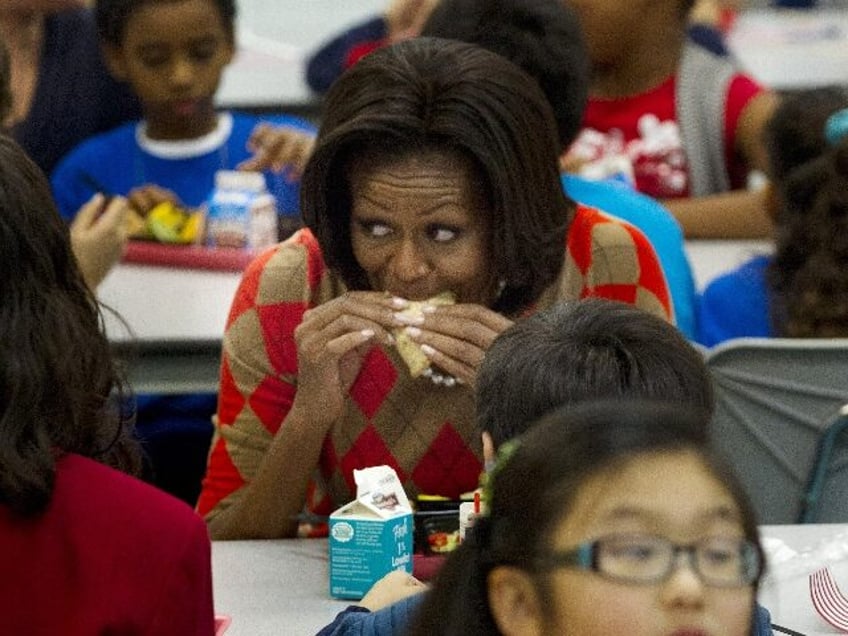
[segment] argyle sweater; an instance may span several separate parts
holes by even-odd
[[[215,433],[197,510],[208,518],[236,502],[255,473],[275,434],[284,424],[296,393],[297,353],[293,334],[305,311],[341,295],[345,289],[338,276],[326,268],[317,241],[308,230],[300,230],[287,241],[261,255],[246,270],[229,314],[223,345],[220,391]],[[356,496],[352,470],[385,463],[395,469],[411,499],[419,493],[438,494],[453,498],[476,487],[482,467],[480,437],[475,425],[472,388],[466,386],[438,387],[425,378],[412,379],[395,349],[376,345],[367,354],[360,373],[349,392],[345,413],[326,436],[306,502],[307,511],[324,516]],[[535,307],[540,309],[561,300],[598,296],[626,302],[671,320],[672,312],[665,280],[652,247],[638,229],[591,208],[579,206],[565,240],[566,256],[560,277],[541,296]]]

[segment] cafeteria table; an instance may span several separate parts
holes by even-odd
[[[291,539],[260,541],[213,541],[213,570],[216,613],[230,615],[232,622],[225,636],[309,636],[330,622],[350,602],[331,599],[328,592],[328,564],[326,539]],[[761,532],[770,560],[769,571],[761,587],[760,601],[771,612],[773,622],[808,636],[820,636],[840,633],[819,618],[811,604],[806,576],[822,563],[828,564],[844,591],[848,592],[848,524],[808,524],[810,525],[762,526]]]

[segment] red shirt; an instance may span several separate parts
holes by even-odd
[[[24,519],[0,505],[0,634],[36,636],[88,636],[104,634],[167,636],[211,636],[214,632],[210,545],[205,523],[186,504],[142,482],[81,456],[67,455],[58,460],[55,490],[46,511],[34,518]]]
[[[688,164],[677,118],[676,89],[676,77],[672,76],[655,88],[638,95],[617,99],[590,98],[584,117],[583,129],[567,153],[568,160],[584,166],[585,175],[591,177],[595,169],[603,172],[597,176],[607,176],[607,170],[600,165],[605,161],[610,165],[612,157],[622,158],[632,171],[631,176],[637,190],[654,198],[663,199],[687,197],[690,193]],[[726,162],[733,187],[744,187],[747,169],[734,153],[737,126],[743,110],[755,96],[762,92],[762,88],[747,76],[738,75],[731,81],[725,101],[725,117],[723,130],[715,132],[723,136]],[[619,168],[623,163],[614,163]]]

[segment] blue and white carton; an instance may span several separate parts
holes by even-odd
[[[329,517],[329,549],[330,595],[336,598],[361,599],[374,583],[392,570],[401,570],[411,573],[413,566],[413,515],[409,501],[394,470],[388,466],[382,465],[354,471],[354,479],[357,485],[357,499],[335,510]]]

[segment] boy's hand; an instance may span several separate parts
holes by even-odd
[[[253,157],[239,164],[238,169],[260,171],[269,169],[275,172],[282,172],[286,169],[288,177],[292,180],[296,180],[300,178],[313,150],[315,138],[312,133],[290,127],[278,126],[266,123],[260,123],[254,129],[247,143],[248,150],[253,153]]]
[[[390,572],[376,582],[358,604],[373,612],[401,600],[406,597],[426,591],[428,586],[411,575],[405,572],[395,570]]]
[[[137,213],[143,217],[147,215],[156,205],[166,201],[173,203],[176,207],[184,207],[175,193],[167,189],[151,184],[148,184],[132,189],[128,196],[129,204]]]
[[[71,246],[83,276],[90,289],[94,290],[106,276],[112,267],[121,257],[128,240],[129,228],[128,218],[133,213],[124,197],[114,197],[107,204],[104,195],[97,193],[80,209],[70,227]]]

